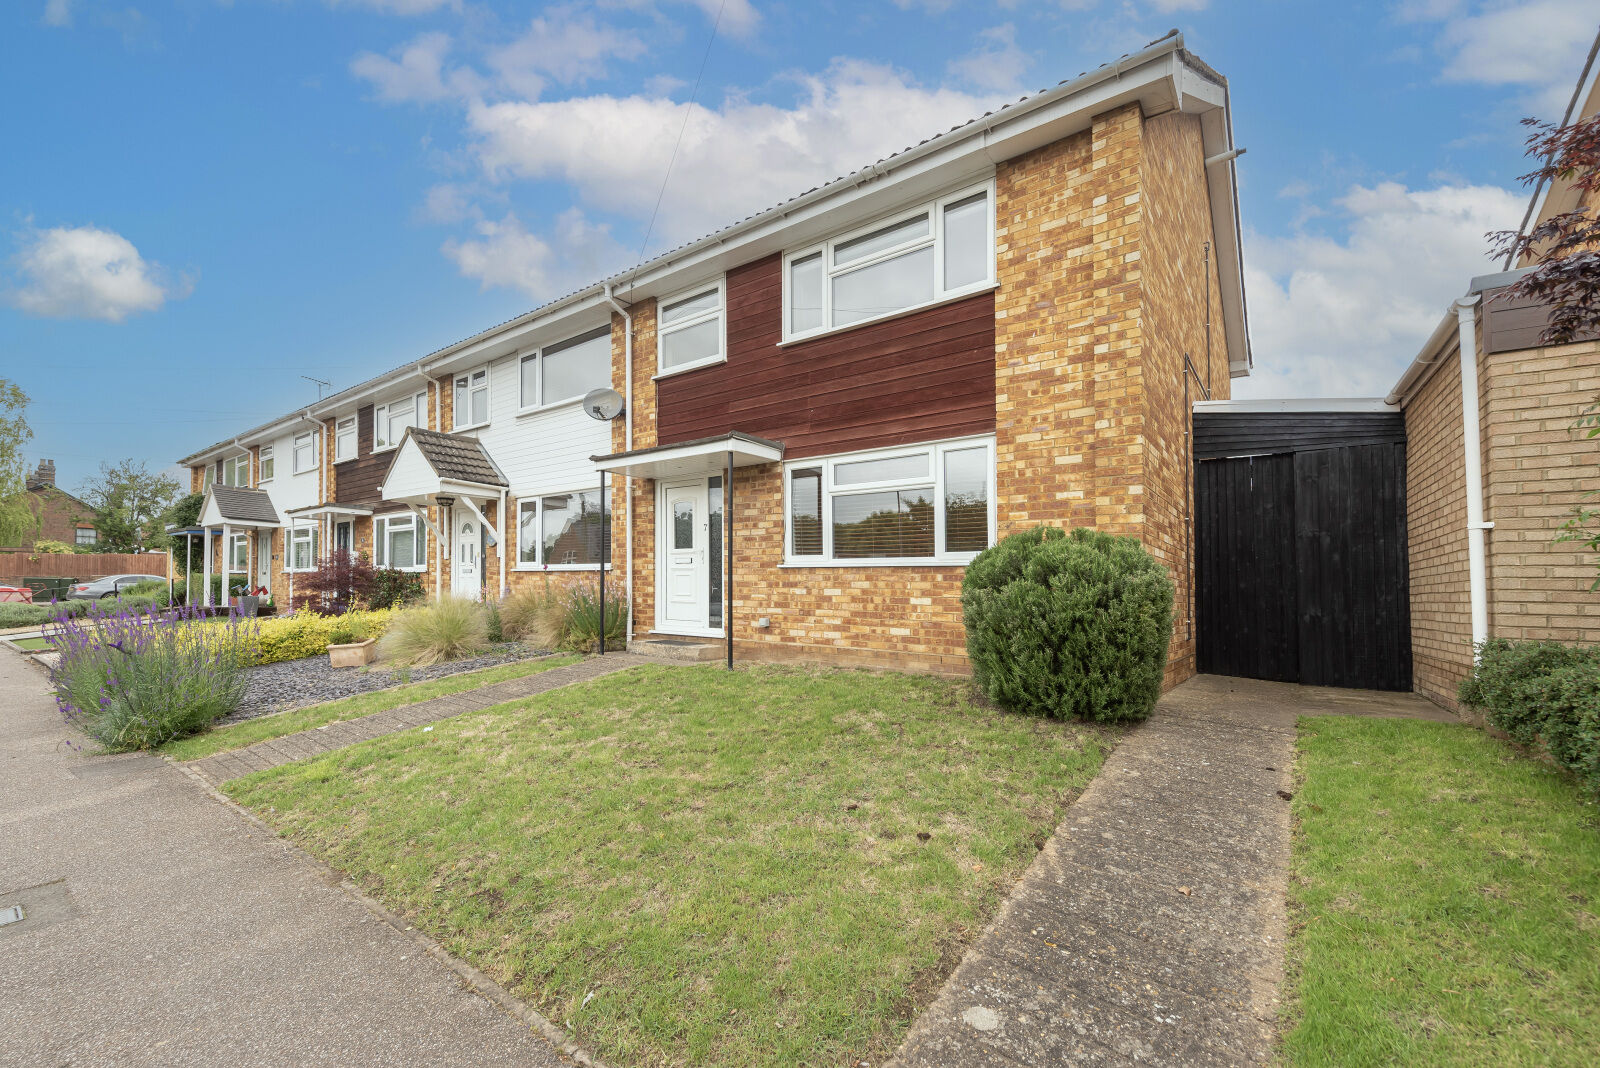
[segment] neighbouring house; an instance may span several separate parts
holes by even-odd
[[[739,657],[807,659],[958,673],[968,671],[959,599],[965,564],[997,538],[1038,524],[1083,525],[1136,536],[1170,568],[1180,591],[1168,683],[1193,674],[1190,401],[1229,396],[1230,379],[1250,371],[1228,84],[1171,35],[1128,57],[976,119],[538,309],[189,456],[213,567],[259,575],[280,600],[331,546],[368,553],[376,564],[421,572],[430,592],[480,597],[610,576],[610,590],[629,598],[631,639],[724,639]],[[273,514],[248,526],[226,489],[256,489]],[[582,400],[607,386],[621,395],[620,417],[595,419]]]
[[[97,509],[56,485],[56,466],[52,459],[41,459],[34,473],[25,479],[25,498],[38,523],[34,539],[38,541],[56,541],[91,551],[97,544],[98,539],[95,523]],[[19,548],[32,548],[30,543]]]

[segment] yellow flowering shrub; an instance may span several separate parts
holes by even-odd
[[[321,616],[304,609],[291,615],[260,620],[257,663],[261,665],[303,658],[325,653],[336,632],[364,628],[367,637],[376,638],[381,636],[397,612],[394,608],[351,612],[341,616]]]

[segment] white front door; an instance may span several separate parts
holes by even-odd
[[[481,538],[478,521],[471,514],[458,516],[454,523],[455,541],[452,592],[455,596],[481,600],[482,595],[481,568]]]
[[[273,552],[274,531],[269,529],[258,529],[256,534],[257,586],[271,590],[271,564]]]
[[[657,629],[669,632],[701,632],[709,629],[708,522],[708,497],[706,479],[663,485],[659,496],[658,558],[662,563]]]

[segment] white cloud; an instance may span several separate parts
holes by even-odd
[[[59,228],[30,232],[12,263],[21,284],[6,293],[8,301],[29,314],[57,318],[87,318],[119,322],[131,314],[158,309],[167,299],[180,299],[188,294],[188,282],[168,283],[160,266],[144,260],[131,242],[114,232],[89,226],[73,228]]]
[[[1485,232],[1515,227],[1526,203],[1523,194],[1491,186],[1450,186],[1414,191],[1394,182],[1372,187],[1354,186],[1336,204],[1348,227],[1342,240],[1307,233],[1283,238],[1251,234],[1246,247],[1246,277],[1256,369],[1251,378],[1234,382],[1234,396],[1382,396],[1389,390],[1441,318],[1450,300],[1464,292],[1471,276],[1498,269],[1489,259]]]
[[[460,0],[327,0],[330,6],[366,9],[377,13],[404,16],[414,16],[427,14],[446,7],[456,11],[461,7]]]
[[[749,0],[687,0],[694,6],[702,10],[708,19],[718,19],[720,10],[719,32],[726,32],[737,37],[747,37],[756,30],[760,22],[760,14]]]
[[[484,288],[501,287],[519,290],[536,302],[546,301],[626,266],[628,253],[612,238],[606,225],[591,223],[579,208],[571,208],[557,216],[552,233],[547,237],[529,231],[513,212],[498,220],[481,220],[475,227],[476,239],[445,242],[441,251],[456,263],[462,275],[479,280]]]
[[[690,116],[656,228],[659,246],[705,233],[978,115],[996,104],[998,99],[945,88],[924,89],[889,67],[844,59],[821,74],[799,76],[800,93],[791,108],[733,97],[714,107],[680,104],[660,97],[599,95],[547,102],[478,103],[469,108],[468,121],[480,163],[491,180],[552,179],[567,181],[589,206],[639,218],[653,207],[679,129]]]
[[[1491,0],[1471,5],[1458,0],[1409,0],[1396,11],[1402,20],[1418,22],[1438,21],[1443,23],[1436,45],[1445,57],[1440,76],[1446,82],[1528,87],[1533,94],[1524,104],[1555,120],[1570,96],[1585,55],[1595,35],[1597,10],[1593,0]]]
[[[477,75],[466,69],[444,70],[445,59],[452,47],[450,35],[440,32],[428,32],[420,35],[401,47],[393,58],[369,52],[359,54],[350,64],[352,74],[371,83],[376,91],[376,98],[386,102],[430,102],[470,95],[481,90],[482,84]]]
[[[511,43],[488,51],[488,63],[508,90],[524,97],[535,98],[542,92],[546,76],[564,84],[579,84],[605,75],[606,59],[634,59],[645,53],[645,43],[633,33],[597,24],[593,17],[571,8],[558,8],[532,19],[527,29]]]
[[[69,27],[72,23],[72,0],[47,0],[42,16],[42,21],[44,25],[55,27]]]
[[[1180,11],[1197,11],[1205,9],[1208,5],[1209,0],[1150,0],[1152,6],[1155,10],[1164,14]]]
[[[951,74],[966,83],[986,90],[1005,91],[1018,91],[1022,86],[1022,76],[1032,64],[1032,56],[1016,44],[1016,28],[1011,22],[983,30],[979,34],[979,46],[973,52],[951,62],[948,68]]]

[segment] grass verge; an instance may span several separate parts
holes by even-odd
[[[1289,1065],[1380,1065],[1410,1063],[1463,1065],[1592,1064],[1600,1033],[1600,823],[1566,777],[1470,727],[1421,721],[1319,717],[1301,721],[1293,867],[1285,1053]]]
[[[189,761],[335,722],[360,717],[392,708],[457,693],[575,663],[582,658],[574,655],[559,654],[515,662],[357,695],[296,710],[259,717],[200,734],[174,740],[161,747],[160,751],[178,760]]]
[[[730,673],[702,667],[648,666],[439,723],[434,733],[406,732],[234,781],[226,791],[543,1012],[613,1063],[748,1065],[878,1063],[889,1053],[1102,762],[1112,732],[997,712],[971,704],[966,683],[906,676],[762,667]]]

